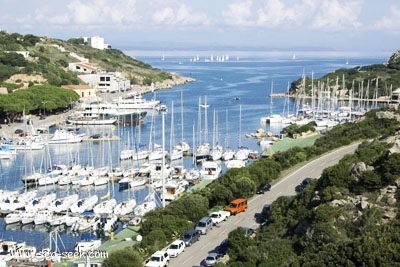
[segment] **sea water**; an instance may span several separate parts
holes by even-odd
[[[347,65],[346,56],[331,55],[327,57],[318,53],[318,56],[308,55],[302,59],[298,53],[294,61],[291,56],[279,54],[259,54],[255,56],[248,56],[242,52],[240,56],[231,55],[227,61],[211,61],[208,54],[201,57],[191,56],[188,52],[183,56],[178,53],[166,56],[161,52],[153,52],[152,56],[138,55],[137,51],[127,51],[126,53],[152,66],[168,72],[175,72],[183,76],[195,78],[195,82],[147,94],[144,98],[157,98],[168,107],[168,112],[164,114],[149,112],[140,127],[136,126],[83,126],[79,131],[88,135],[96,133],[104,135],[117,135],[122,141],[98,142],[86,142],[68,145],[50,145],[46,150],[20,152],[14,160],[0,160],[0,178],[2,182],[2,189],[24,189],[21,177],[35,170],[46,169],[53,164],[67,164],[78,161],[81,165],[102,166],[132,166],[131,162],[119,162],[119,151],[137,142],[149,146],[155,143],[161,145],[164,138],[165,149],[169,149],[170,143],[185,140],[192,148],[201,143],[206,142],[236,149],[240,146],[246,146],[253,150],[262,151],[255,139],[246,138],[245,134],[256,132],[260,128],[278,135],[281,127],[271,128],[267,125],[260,124],[260,117],[268,115],[271,110],[276,113],[283,113],[285,98],[270,98],[272,83],[274,93],[287,93],[288,84],[300,78],[303,74],[316,79],[337,69],[383,63],[391,55],[367,56],[369,57],[353,56]],[[110,192],[119,202],[134,196],[139,204],[148,195],[148,189],[144,187],[138,189],[119,192],[117,183],[99,187],[78,188],[50,186],[38,188],[40,194],[56,192],[59,197],[77,192],[81,197],[96,194],[100,197]],[[5,225],[4,220],[0,218],[1,239],[23,241],[40,249],[49,245],[49,233],[52,229],[30,225]],[[75,242],[81,237],[62,227],[58,229],[63,243],[58,244],[62,250],[72,251]],[[195,166],[190,156],[173,163],[191,168]],[[210,106],[206,109],[199,109],[199,103],[206,103]],[[293,99],[290,106],[294,106]],[[170,135],[172,128],[174,135]],[[164,137],[162,132],[164,127]]]

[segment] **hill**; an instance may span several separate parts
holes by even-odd
[[[315,95],[322,91],[329,92],[332,97],[346,96],[348,97],[351,93],[353,98],[369,98],[369,99],[386,97],[390,96],[391,92],[400,87],[400,50],[392,55],[384,64],[376,64],[365,66],[357,66],[349,69],[343,68],[334,71],[318,79],[313,79],[310,77],[303,77],[295,81],[293,81],[289,90],[291,95],[295,95],[299,93],[310,95],[313,88]]]
[[[148,86],[154,84],[159,87],[188,82],[189,80],[181,77],[177,74],[165,72],[159,69],[154,68],[149,65],[124,54],[122,51],[110,48],[102,50],[91,47],[85,44],[82,38],[74,38],[66,41],[45,37],[40,37],[29,34],[23,35],[16,33],[10,34],[0,30],[0,86],[7,87],[9,91],[24,86],[31,86],[35,84],[43,84],[47,83],[56,86],[61,86],[67,84],[82,84],[83,82],[78,78],[77,73],[68,70],[68,64],[74,62],[80,62],[81,57],[89,60],[89,63],[104,70],[121,72],[123,77],[130,80],[132,84],[140,86]],[[161,84],[165,81],[165,85]]]

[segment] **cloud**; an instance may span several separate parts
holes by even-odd
[[[264,6],[264,7],[257,10],[258,17],[257,22],[258,25],[266,26],[270,28],[282,26],[289,27],[293,27],[301,25],[305,21],[310,17],[309,15],[313,13],[316,8],[316,2],[311,0],[302,1],[302,3],[298,4],[293,4],[290,8],[286,6],[281,0],[266,0]]]
[[[379,30],[388,30],[400,33],[400,23],[399,25],[400,17],[400,7],[399,7],[392,5],[390,8],[390,17],[384,16],[373,25],[373,28]]]
[[[229,5],[227,10],[222,12],[223,22],[224,20],[225,24],[232,25],[254,25],[254,20],[252,14],[252,8],[253,4],[252,0],[247,0],[245,1],[240,1]]]
[[[331,31],[347,29],[353,29],[358,28],[363,25],[358,20],[361,13],[362,5],[362,1],[342,1],[342,3],[337,0],[333,0],[329,1],[320,1],[320,5],[315,15],[312,23],[311,28],[315,29],[319,29]]]
[[[254,7],[258,2],[254,3],[250,0],[247,1],[230,4],[227,11],[223,12],[224,22],[231,25],[239,25],[255,27],[260,26],[270,28],[278,28],[283,27],[286,29],[294,29],[298,28],[331,31],[352,28],[352,29],[360,27],[362,25],[358,20],[361,13],[362,0],[306,0],[296,1],[289,4],[288,1],[280,0],[265,0],[262,6]]]
[[[165,7],[161,9],[155,11],[152,17],[152,22],[156,24],[170,25],[191,26],[210,25],[210,20],[206,14],[199,12],[195,12],[185,4],[180,4],[179,6],[169,7]]]

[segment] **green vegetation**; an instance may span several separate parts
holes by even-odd
[[[336,165],[325,170],[319,180],[314,180],[306,189],[296,196],[279,198],[272,204],[270,217],[267,224],[262,225],[254,239],[244,236],[241,229],[237,229],[229,234],[228,242],[229,266],[312,266],[316,265],[347,266],[370,266],[373,261],[389,265],[390,260],[398,260],[394,252],[399,249],[397,232],[400,224],[396,218],[382,225],[384,209],[374,208],[363,211],[358,220],[353,219],[360,213],[356,206],[332,206],[330,202],[362,194],[377,199],[376,195],[383,186],[392,185],[400,176],[398,165],[400,158],[399,153],[387,154],[388,149],[392,144],[379,141],[362,142],[355,155],[347,155]],[[240,197],[249,198],[253,196],[258,185],[276,180],[281,175],[281,171],[314,158],[336,148],[356,141],[394,135],[400,128],[400,123],[394,119],[378,119],[375,111],[370,111],[363,119],[356,123],[347,123],[336,127],[317,140],[315,146],[302,148],[296,147],[283,152],[277,152],[271,158],[255,160],[251,165],[240,169],[231,169],[219,179],[214,181],[204,188],[184,195],[164,208],[153,211],[145,215],[141,230],[143,241],[132,249],[145,258],[155,251],[163,248],[169,243],[180,236],[188,229],[193,228],[198,219],[208,214],[209,210],[216,206],[225,206],[230,200]],[[372,167],[357,176],[350,171],[355,163],[363,162]],[[382,198],[380,205],[385,205],[389,198]],[[362,247],[363,242],[367,242],[366,249]],[[374,240],[379,240],[380,249]],[[226,266],[220,262],[219,266]]]
[[[43,113],[45,108],[46,114],[48,114],[56,110],[69,108],[72,102],[79,100],[79,96],[74,91],[49,85],[31,86],[28,90],[19,90],[10,94],[0,95],[0,118],[7,118],[11,122],[22,117],[23,113],[28,114],[32,113],[36,114]]]
[[[0,30],[0,86],[10,87],[5,81],[15,74],[24,74],[31,75],[38,74],[43,76],[49,84],[57,86],[68,84],[80,84],[77,74],[68,70],[68,63],[79,61],[69,53],[71,53],[88,58],[90,63],[105,70],[122,72],[126,74],[127,78],[139,85],[148,85],[154,82],[159,82],[172,77],[170,74],[157,69],[152,68],[151,66],[126,55],[122,51],[115,49],[109,49],[101,50],[85,45],[82,38],[72,38],[66,41],[44,37],[39,37],[31,35],[22,35],[17,33],[9,34]],[[18,51],[29,51],[29,57],[25,59],[22,55],[15,53]]]
[[[351,90],[353,98],[367,98],[372,99],[376,97],[385,97],[389,96],[392,89],[400,88],[400,60],[396,53],[388,59],[386,64],[377,64],[365,66],[359,66],[349,69],[341,68],[318,79],[313,79],[308,77],[301,78],[291,83],[290,94],[294,95],[302,90],[303,86],[307,95],[311,95],[312,87],[315,95],[318,91],[330,91],[332,96],[338,96],[339,92],[348,97]]]

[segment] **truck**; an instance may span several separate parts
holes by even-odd
[[[150,258],[147,262],[146,261],[145,267],[164,267],[168,265],[170,259],[169,254],[165,251],[156,251]]]
[[[222,211],[224,210],[220,211],[212,212],[209,217],[211,217],[213,224],[216,225],[223,221],[226,221],[231,214],[229,211]]]

